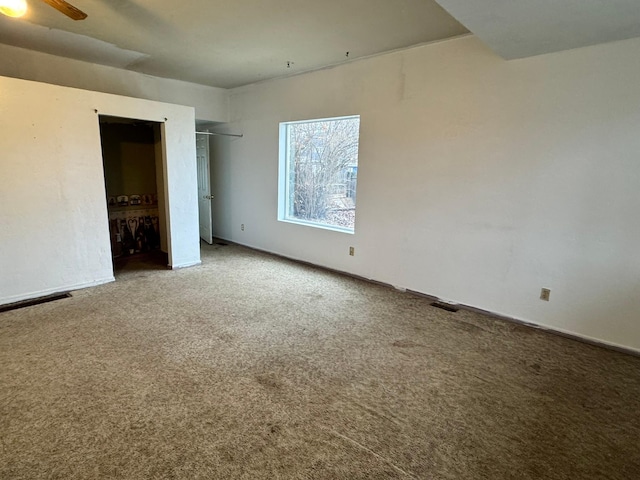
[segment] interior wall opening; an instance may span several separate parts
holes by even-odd
[[[114,269],[116,273],[126,270],[167,268],[168,262],[168,251],[166,211],[164,193],[165,176],[163,165],[162,131],[160,123],[156,122],[100,115],[100,129],[111,247]]]
[[[196,121],[196,139],[198,170],[198,186],[200,229],[201,245],[212,244],[227,245],[226,240],[230,240],[231,236],[228,232],[231,227],[232,207],[225,199],[225,193],[230,187],[232,181],[231,174],[231,165],[228,161],[232,142],[239,141],[242,136],[241,132],[230,129],[227,123],[220,122]]]

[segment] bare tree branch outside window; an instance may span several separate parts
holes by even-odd
[[[359,131],[359,116],[337,119],[287,124],[289,189],[288,208],[288,216],[301,220],[354,230],[355,216]]]

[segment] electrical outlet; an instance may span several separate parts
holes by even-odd
[[[544,301],[549,301],[550,295],[550,289],[546,288],[542,288],[541,291],[540,295],[540,299]]]
[[[354,256],[355,255],[355,251],[354,247],[349,247],[349,254],[350,256]]]
[[[243,224],[241,224],[241,231],[244,231],[245,229],[245,225]]]

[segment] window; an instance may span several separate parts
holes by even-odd
[[[354,233],[355,223],[359,133],[360,116],[352,116],[328,119],[280,123],[279,213],[278,220]]]

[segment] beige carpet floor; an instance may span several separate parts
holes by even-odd
[[[640,479],[640,359],[465,311],[451,313],[432,307],[427,299],[231,245],[203,247],[203,266],[176,271],[154,270],[150,263],[119,275],[116,283],[76,292],[72,298],[0,314],[0,479],[7,479],[544,479]]]

